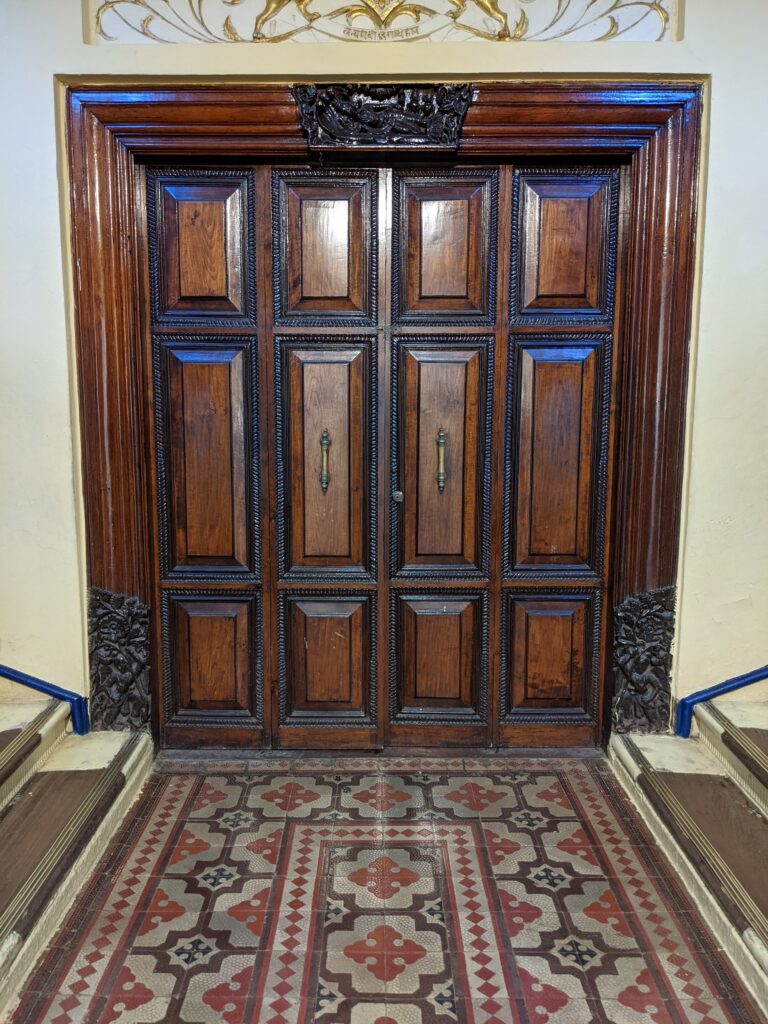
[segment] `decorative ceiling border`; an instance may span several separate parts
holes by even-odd
[[[597,42],[620,41],[663,42],[673,40],[679,0],[84,0],[90,43],[251,43],[347,41],[352,42],[411,41],[455,42],[460,41],[550,41]]]

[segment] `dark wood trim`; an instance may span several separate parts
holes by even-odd
[[[632,195],[624,214],[629,248],[624,320],[632,329],[632,344],[620,344],[618,457],[615,489],[614,572],[609,603],[616,607],[628,596],[675,585],[678,550],[703,88],[703,80],[667,82],[555,81],[475,85],[458,148],[459,159],[523,158],[530,165],[551,157],[573,160],[592,154],[613,157],[628,169]],[[148,417],[142,394],[145,355],[140,321],[137,211],[133,195],[142,160],[178,156],[206,158],[228,154],[240,160],[309,158],[310,152],[289,85],[172,85],[156,86],[68,85],[67,98],[77,352],[89,585],[157,604],[151,587],[147,453]],[[273,655],[266,650],[266,684],[276,676]],[[264,484],[270,470],[263,455]]]

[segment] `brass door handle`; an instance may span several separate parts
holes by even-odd
[[[445,463],[445,452],[447,441],[447,435],[442,427],[438,430],[436,438],[437,458],[437,469],[436,478],[438,489],[440,493],[444,492],[446,480]]]
[[[319,479],[322,492],[325,496],[327,492],[330,481],[329,462],[329,450],[331,442],[329,431],[323,428],[320,439],[321,457],[321,470]]]

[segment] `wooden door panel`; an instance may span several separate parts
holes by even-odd
[[[283,503],[278,513],[280,538],[281,576],[323,577],[329,574],[370,578],[376,519],[371,504],[375,488],[376,457],[371,447],[372,387],[371,340],[354,343],[313,341],[309,344],[285,339],[280,343],[278,391],[282,394],[278,431],[282,456],[278,469]]]
[[[491,323],[495,314],[496,226],[497,176],[495,171],[481,172],[455,171],[445,175],[395,174],[393,319],[397,322],[415,322],[457,319],[477,323]]]
[[[393,541],[395,550],[393,569],[401,574],[420,574],[430,567],[453,574],[479,576],[485,572],[487,535],[487,513],[484,497],[484,479],[488,471],[488,440],[486,416],[489,411],[492,340],[461,338],[461,342],[429,343],[406,341],[396,345],[394,378],[399,419],[395,461],[392,469],[393,481],[398,481],[404,496]]]
[[[603,509],[607,430],[601,413],[609,399],[609,382],[604,376],[605,344],[598,341],[578,344],[574,341],[520,338],[512,339],[509,377],[514,383],[514,407],[508,409],[508,432],[512,433],[506,450],[516,452],[514,494],[508,494],[507,523],[512,522],[512,549],[507,560],[507,573],[538,571],[544,574],[562,575],[569,572],[600,574],[604,541]]]
[[[597,732],[597,685],[599,666],[596,660],[600,630],[601,597],[598,592],[549,592],[507,593],[502,688],[502,734],[505,741],[517,746],[525,742],[526,736],[548,736],[546,742],[558,745],[557,732],[567,736],[573,727],[578,731],[572,735],[593,740]]]
[[[257,447],[254,400],[256,388],[252,354],[248,346],[221,344],[189,344],[163,343],[157,350],[166,386],[158,452],[161,488],[161,524],[166,539],[163,570],[169,578],[256,572],[258,525],[255,455]]]
[[[584,168],[570,171],[516,171],[514,177],[511,300],[512,322],[550,322],[554,319],[589,323],[610,322],[613,312],[618,214],[618,171]]]
[[[275,319],[277,323],[309,324],[337,321],[371,323],[375,313],[376,281],[374,272],[376,245],[375,216],[376,172],[321,172],[275,171],[273,178],[273,258],[276,262],[275,285]]]
[[[285,746],[318,745],[370,745],[375,729],[375,664],[372,657],[372,639],[375,634],[375,599],[370,595],[320,592],[284,593],[280,597],[280,651],[279,690],[281,741]]]
[[[252,188],[250,175],[245,172],[190,171],[179,174],[160,171],[150,173],[148,185],[150,197],[150,234],[153,305],[154,321],[159,324],[179,325],[197,322],[208,324],[254,325],[253,239]]]
[[[173,709],[166,723],[167,736],[171,741],[185,746],[206,727],[228,728],[228,741],[235,744],[259,741],[262,710],[261,671],[258,647],[259,620],[257,598],[253,595],[214,593],[209,590],[202,593],[165,594],[163,609],[172,648],[167,653]]]
[[[486,626],[486,599],[484,593],[397,593],[392,596],[391,630],[392,660],[390,733],[393,742],[417,737],[422,728],[420,744],[451,743],[454,738],[461,744],[482,735],[487,713],[487,653],[482,647]]]

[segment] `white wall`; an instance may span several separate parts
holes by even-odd
[[[80,691],[86,686],[81,504],[71,395],[66,267],[67,239],[62,239],[58,180],[54,75],[269,76],[282,81],[297,76],[357,77],[367,75],[484,76],[712,74],[711,127],[698,337],[694,339],[695,390],[692,396],[687,509],[682,559],[676,686],[679,695],[768,662],[768,417],[768,338],[765,297],[768,290],[765,105],[768,94],[768,7],[763,0],[688,0],[683,42],[656,45],[623,43],[461,44],[184,45],[90,46],[83,44],[80,0],[5,0],[0,7],[0,32],[4,39],[0,78],[3,92],[3,152],[0,170],[0,283],[2,290],[2,363],[0,405],[0,661]]]

